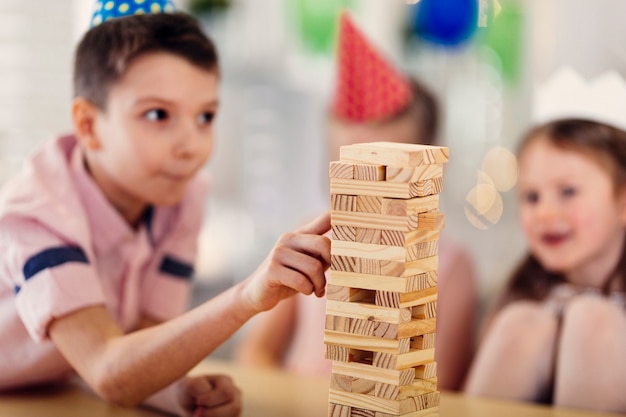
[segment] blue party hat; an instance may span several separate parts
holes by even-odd
[[[91,27],[95,27],[105,21],[116,18],[126,16],[138,14],[157,13],[173,13],[176,9],[172,0],[120,0],[116,1],[110,0],[104,0],[102,1],[97,1],[95,5],[95,9],[91,19]]]

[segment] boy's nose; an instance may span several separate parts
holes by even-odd
[[[199,151],[202,145],[203,140],[208,140],[202,136],[198,128],[194,126],[186,126],[178,132],[178,137],[175,143],[174,149],[174,153],[177,158],[189,158],[195,156]]]

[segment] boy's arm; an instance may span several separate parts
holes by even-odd
[[[282,359],[291,344],[295,330],[299,298],[295,296],[281,301],[274,309],[257,316],[253,321],[253,325],[241,336],[234,353],[234,360],[241,364],[268,367],[280,367]]]
[[[196,308],[170,321],[126,335],[120,329],[104,307],[98,306],[81,309],[54,320],[49,328],[49,336],[73,367],[99,395],[108,400],[122,405],[133,406],[181,377],[228,338],[248,320],[258,312],[271,309],[282,299],[299,292],[321,296],[324,292],[325,281],[324,272],[330,264],[330,241],[323,235],[330,227],[329,214],[327,213],[295,232],[283,235],[265,261],[249,278]]]

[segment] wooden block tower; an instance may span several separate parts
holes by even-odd
[[[326,323],[324,337],[327,358],[333,361],[329,398],[329,417],[349,417],[438,416],[439,403],[434,348],[436,321],[438,250],[439,233],[444,223],[444,215],[439,212],[439,193],[442,188],[443,165],[448,159],[448,148],[443,147],[387,142],[377,142],[343,146],[340,151],[340,161],[331,162],[329,169],[331,197],[332,262],[327,291]]]

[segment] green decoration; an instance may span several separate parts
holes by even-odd
[[[332,51],[334,47],[340,12],[351,7],[352,0],[297,0],[287,2],[291,6],[297,29],[306,48],[315,53],[328,54]]]
[[[192,14],[197,15],[208,14],[225,11],[230,5],[231,1],[229,0],[191,0],[189,4],[189,10]]]
[[[493,13],[489,13],[487,26],[483,31],[484,35],[483,40],[483,44],[493,51],[494,55],[498,57],[500,62],[500,71],[504,80],[514,85],[518,81],[522,59],[523,39],[523,27],[524,23],[523,8],[521,4],[518,0],[509,0],[498,2],[498,0],[492,0],[495,7],[493,7]]]

